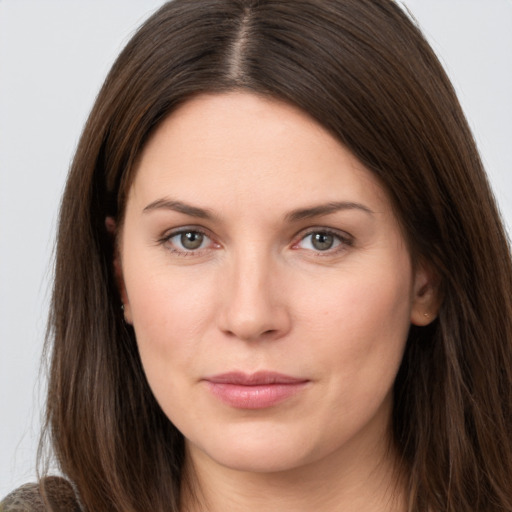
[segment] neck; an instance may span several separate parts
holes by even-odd
[[[286,471],[266,473],[241,471],[217,465],[203,452],[189,446],[187,450],[187,456],[182,489],[182,512],[250,512],[255,511],[280,512],[285,509],[297,512],[309,512],[313,510],[332,512],[343,510],[356,510],[360,512],[398,512],[406,510],[404,485],[399,475],[396,451],[387,447],[376,452],[375,447],[369,448],[354,459],[348,454],[338,454]],[[344,462],[340,464],[340,455]]]

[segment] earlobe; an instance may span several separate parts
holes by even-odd
[[[124,316],[125,322],[132,324],[132,318],[130,304],[128,298],[124,281],[121,259],[117,237],[117,225],[115,219],[112,217],[105,217],[105,226],[108,232],[112,236],[114,247],[114,256],[113,263],[114,275],[118,291],[122,302],[121,306]]]
[[[413,289],[412,305],[411,310],[411,324],[418,326],[426,326],[435,320],[437,316],[440,304],[439,289],[438,279],[434,272],[425,265],[421,265],[416,272]]]

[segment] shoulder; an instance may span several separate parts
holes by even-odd
[[[81,508],[71,485],[68,481],[60,477],[46,477],[40,484],[36,483],[32,483],[24,485],[15,490],[4,498],[0,503],[0,512],[45,512],[48,510],[46,506],[42,495],[43,489],[46,494],[49,503],[54,512],[80,512]]]

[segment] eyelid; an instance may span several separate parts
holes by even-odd
[[[162,245],[169,244],[171,239],[179,235],[190,232],[195,232],[199,233],[205,237],[210,241],[210,245],[214,245],[213,249],[220,247],[220,244],[214,240],[213,236],[206,229],[199,226],[189,225],[191,226],[182,226],[165,231],[162,235],[157,238],[157,243]],[[207,247],[194,250],[190,250],[167,246],[168,251],[169,249],[173,254],[190,256],[199,255],[213,247]]]
[[[333,255],[346,249],[354,244],[354,237],[345,231],[325,226],[314,226],[303,230],[294,236],[294,240],[291,245],[292,249],[301,249],[298,245],[307,237],[316,233],[321,233],[334,236],[340,243],[333,248],[327,249],[325,251],[310,249],[304,249],[321,256]],[[208,247],[187,250],[173,247],[166,246],[173,254],[182,255],[197,256],[208,250],[220,248],[221,246],[210,233],[210,231],[200,226],[191,225],[181,226],[166,231],[157,239],[157,243],[163,245],[169,244],[170,240],[175,237],[184,233],[191,232],[195,232],[199,233],[208,239],[210,243]]]
[[[294,237],[294,241],[292,245],[292,249],[300,249],[297,245],[307,237],[313,234],[318,233],[328,234],[334,236],[340,241],[340,245],[324,251],[316,250],[318,251],[310,250],[319,255],[331,255],[344,250],[348,247],[353,246],[355,240],[354,237],[345,231],[323,226],[315,226],[303,230]]]

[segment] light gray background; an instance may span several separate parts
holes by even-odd
[[[58,205],[67,170],[83,125],[104,77],[117,54],[143,19],[162,4],[161,0],[0,0],[0,456],[0,498],[16,486],[33,479],[44,379],[38,378],[39,362],[44,334],[51,275],[51,258]],[[512,0],[405,0],[406,4],[414,14],[448,70],[473,129],[507,225],[512,226]]]

